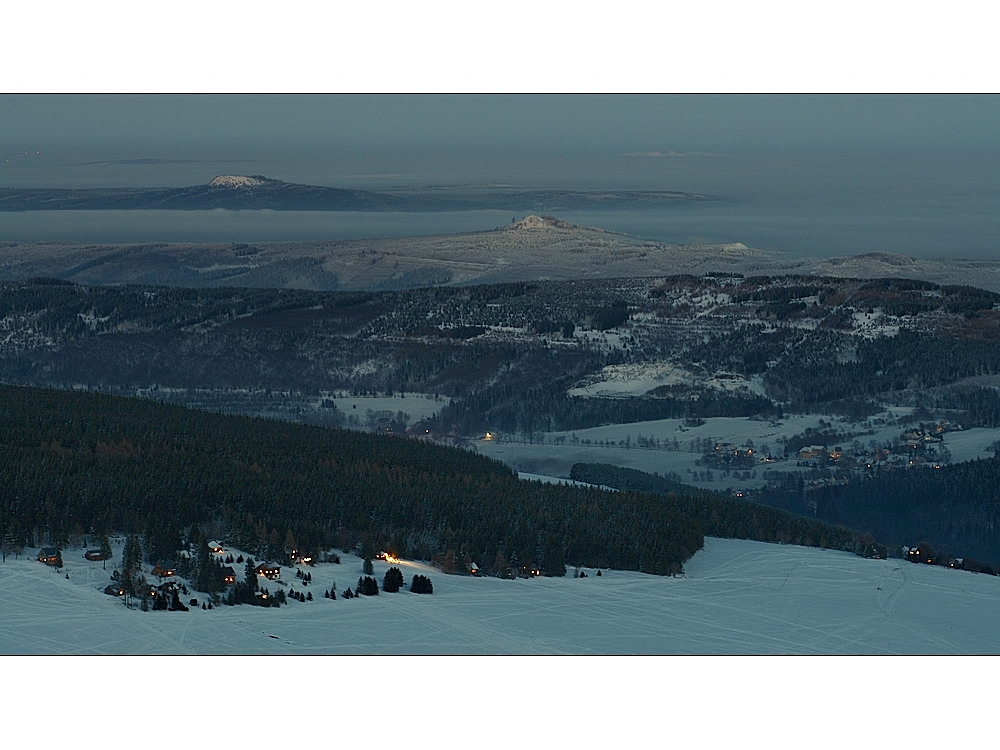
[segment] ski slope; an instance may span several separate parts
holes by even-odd
[[[181,612],[143,612],[125,608],[121,600],[101,592],[111,573],[72,550],[64,551],[65,568],[59,572],[23,555],[0,565],[0,654],[266,655],[367,654],[396,655],[453,654],[457,655],[824,654],[1000,654],[1000,578],[894,560],[868,560],[835,551],[710,538],[687,564],[685,575],[674,578],[619,571],[587,569],[585,578],[537,578],[512,580],[448,576],[420,563],[400,562],[407,585],[415,572],[431,576],[435,593],[419,596],[408,591],[346,600],[341,593],[362,575],[362,560],[343,554],[341,564],[320,564],[310,569],[314,581],[307,589],[284,569],[286,583],[315,597],[311,602],[292,601],[278,609],[243,606]],[[375,560],[375,575],[380,583],[387,564]],[[336,583],[338,599],[324,599],[323,592]]]

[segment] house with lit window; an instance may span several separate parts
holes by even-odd
[[[280,567],[277,565],[269,562],[267,563],[262,563],[257,566],[255,570],[258,576],[263,576],[271,580],[277,580],[280,576]]]

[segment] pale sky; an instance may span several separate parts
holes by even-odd
[[[929,95],[245,95],[1,95],[0,150],[4,152],[86,150],[122,157],[222,156],[231,157],[283,156],[300,154],[335,155],[367,150],[394,153],[500,154],[562,151],[622,153],[634,151],[784,152],[909,150],[995,152],[999,149],[1000,96]]]

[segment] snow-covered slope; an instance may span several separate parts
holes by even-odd
[[[276,610],[242,606],[180,612],[143,612],[126,609],[120,600],[100,592],[110,573],[68,550],[64,555],[66,566],[61,573],[25,557],[0,565],[0,654],[987,654],[1000,653],[1000,578],[890,560],[866,560],[840,552],[709,538],[705,547],[688,562],[684,577],[668,578],[626,572],[586,570],[586,578],[507,580],[447,576],[420,564],[401,563],[407,583],[417,571],[432,577],[434,594],[399,593],[330,601],[321,595],[335,581],[339,592],[354,586],[362,572],[361,560],[344,554],[341,565],[325,564],[312,568],[314,602],[292,602]],[[387,564],[375,561],[375,574],[380,582]]]

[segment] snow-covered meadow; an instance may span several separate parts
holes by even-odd
[[[857,442],[864,449],[898,443],[904,430],[919,423],[912,407],[894,407],[865,422],[852,422],[833,414],[787,414],[779,421],[739,417],[715,417],[693,426],[680,419],[665,419],[623,424],[613,424],[580,430],[537,433],[531,436],[497,433],[493,440],[473,439],[458,441],[462,446],[506,463],[520,473],[568,479],[573,463],[605,463],[662,475],[676,473],[684,483],[716,491],[755,488],[764,484],[764,471],[809,472],[809,467],[784,458],[784,439],[811,429],[818,432],[831,430],[852,436],[842,442],[846,448]],[[410,393],[379,397],[328,396],[346,416],[356,416],[364,429],[372,415],[394,416],[401,412],[411,424],[436,414],[448,401],[421,394]],[[777,457],[774,463],[760,463],[753,472],[710,470],[700,464],[704,442],[752,446],[759,452]],[[1000,429],[974,428],[946,433],[941,448],[947,449],[952,463],[994,456],[993,444],[1000,439]],[[673,370],[648,369],[632,372],[624,368],[616,371],[621,380],[602,380],[581,389],[620,389],[616,395],[641,394],[657,383],[657,377],[673,377]]]
[[[804,433],[807,429],[822,430],[821,420],[836,430],[851,433],[862,446],[893,444],[905,428],[891,421],[873,426],[842,422],[835,415],[786,415],[780,422],[738,417],[708,418],[699,426],[687,426],[679,418],[610,425],[567,432],[541,433],[530,441],[519,435],[501,436],[500,440],[476,441],[470,446],[482,454],[506,463],[519,472],[567,478],[574,463],[603,463],[664,475],[674,472],[686,483],[712,490],[759,487],[764,483],[764,471],[770,469],[783,472],[808,471],[808,467],[797,466],[794,459],[784,460],[782,440],[792,435]],[[730,443],[740,446],[752,445],[762,453],[771,453],[780,458],[773,463],[760,463],[753,472],[711,470],[699,464],[704,452],[698,446],[706,441],[710,443]],[[1000,438],[1000,431],[986,427],[947,433],[943,444],[954,462],[993,457],[992,445]],[[898,417],[913,410],[895,407],[891,413]],[[846,448],[854,439],[843,441]]]
[[[142,612],[125,608],[121,599],[102,593],[111,573],[98,562],[84,561],[81,550],[66,550],[61,572],[23,556],[0,565],[0,654],[392,655],[725,654],[1000,654],[1000,578],[897,560],[867,560],[842,552],[712,538],[686,565],[685,575],[673,578],[618,571],[586,569],[587,577],[541,578],[511,580],[449,576],[420,563],[400,562],[407,585],[415,572],[432,579],[435,593],[426,596],[403,591],[347,600],[341,594],[362,575],[362,560],[342,554],[340,564],[319,564],[309,569],[314,580],[306,589],[289,569],[283,569],[285,584],[313,594],[314,600],[272,608],[218,606],[210,610]],[[381,582],[387,563],[375,561],[375,577]],[[337,600],[322,595],[335,582]]]

